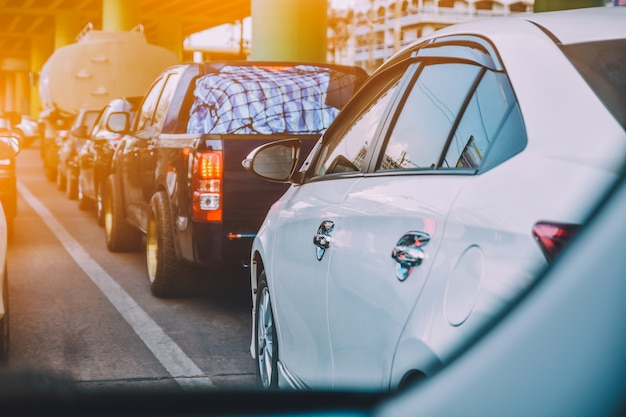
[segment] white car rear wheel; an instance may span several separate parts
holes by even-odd
[[[263,271],[259,279],[259,284],[257,289],[256,312],[256,335],[255,339],[256,359],[256,367],[257,383],[260,388],[267,389],[278,388],[277,370],[278,356],[278,342],[272,309],[269,290],[266,280],[265,272]]]

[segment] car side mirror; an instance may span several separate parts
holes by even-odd
[[[113,112],[107,117],[106,124],[106,128],[110,131],[115,133],[124,134],[128,133],[130,128],[130,118],[128,113],[124,112]]]
[[[256,148],[242,161],[242,165],[247,171],[260,178],[269,181],[283,183],[294,182],[294,174],[296,169],[301,147],[301,143],[299,139],[286,139],[265,144]]]

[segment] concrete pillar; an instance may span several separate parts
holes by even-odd
[[[252,41],[250,59],[255,60],[283,60],[325,62],[327,58],[327,0],[251,0],[252,34]]]
[[[13,111],[17,110],[15,107],[15,91],[14,76],[14,72],[6,72],[4,79],[4,95],[5,99],[4,106],[4,111]]]
[[[128,31],[138,26],[141,22],[140,0],[102,0],[102,30],[107,31]],[[182,23],[174,19],[169,19],[158,24],[155,44],[170,50],[177,54],[178,58],[182,60],[183,48],[183,34]]]
[[[43,110],[38,89],[38,75],[46,61],[52,53],[54,42],[52,38],[53,37],[42,35],[31,36],[30,61],[30,75],[29,79],[30,87],[30,115],[36,118],[41,111]]]
[[[30,114],[30,96],[29,81],[28,72],[24,71],[20,71],[15,73],[15,104],[16,102],[15,110],[21,113],[26,114]]]
[[[5,91],[5,77],[7,73],[3,71],[0,71],[0,112],[4,111],[6,109],[5,98],[6,95],[4,89]]]
[[[21,111],[21,103],[24,93],[22,86],[16,86],[16,82],[19,81],[18,74],[22,75],[28,71],[27,61],[22,59],[10,57],[4,57],[0,56],[0,75],[2,75],[2,79],[0,81],[0,111],[4,110],[9,111]]]
[[[140,4],[140,0],[102,0],[102,30],[107,31],[128,31],[135,27],[141,23]]]
[[[83,28],[79,20],[73,12],[57,12],[55,15],[54,47],[54,50],[76,42],[76,38],[77,36]]]
[[[183,46],[184,40],[183,35],[182,22],[178,21],[175,19],[169,19],[165,22],[160,22],[157,27],[156,45],[163,47],[175,53],[178,57],[178,59],[182,61],[183,55]]]

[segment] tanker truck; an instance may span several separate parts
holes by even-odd
[[[75,43],[57,49],[45,63],[39,75],[39,93],[43,110],[38,117],[41,141],[41,155],[46,176],[52,182],[57,178],[58,152],[60,142],[68,139],[70,127],[80,110],[102,110],[113,98],[132,96],[143,96],[157,76],[162,70],[179,62],[177,55],[173,52],[161,47],[148,44],[141,25],[129,31],[110,31],[94,30],[90,23],[80,32]]]

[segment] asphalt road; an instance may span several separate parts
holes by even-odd
[[[225,271],[198,281],[192,296],[175,299],[159,299],[150,294],[143,251],[131,253],[110,253],[106,248],[103,231],[97,224],[94,211],[79,211],[77,202],[69,199],[45,178],[39,151],[36,144],[18,154],[17,165],[20,194],[14,234],[9,244],[8,263],[10,311],[10,338],[9,365],[13,368],[48,372],[70,382],[73,387],[90,390],[143,389],[245,389],[254,387],[254,363],[249,354],[250,334],[250,301],[248,277],[244,270]]]

